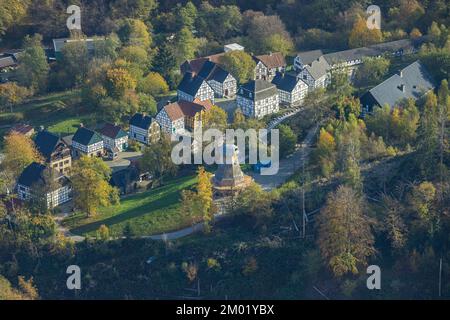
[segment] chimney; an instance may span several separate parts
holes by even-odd
[[[402,79],[403,75],[403,71],[401,69],[399,72],[399,75]]]
[[[404,93],[406,90],[405,85],[403,84],[401,84],[398,88]]]
[[[84,126],[84,124],[82,123],[80,123],[80,128],[83,128]]]
[[[269,52],[269,56],[272,56],[272,52]]]

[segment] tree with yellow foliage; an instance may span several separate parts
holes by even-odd
[[[119,23],[119,28],[117,33],[120,39],[125,45],[130,46],[139,46],[146,49],[149,48],[152,43],[152,39],[148,29],[144,22],[138,19],[125,19]]]
[[[211,225],[214,215],[217,211],[217,209],[213,201],[213,194],[211,178],[211,174],[204,169],[204,167],[199,167],[197,174],[198,178],[197,191],[183,190],[182,195],[182,203],[181,210],[182,214],[192,217],[197,216],[200,211],[204,225],[204,231],[208,234],[211,230]],[[192,223],[198,222],[193,218]]]
[[[11,26],[16,23],[20,23],[21,20],[25,17],[27,13],[27,9],[30,3],[30,0],[10,0],[6,1],[0,1],[0,36]]]
[[[333,135],[328,132],[325,128],[320,129],[320,133],[317,145],[316,153],[322,174],[326,177],[330,177],[334,170],[336,162],[336,143]]]
[[[73,163],[71,179],[74,193],[74,200],[75,206],[85,212],[89,216],[95,215],[100,206],[108,206],[117,203],[119,200],[118,190],[110,185],[109,181],[111,174],[111,170],[101,159],[93,157],[83,157]]]
[[[154,72],[151,72],[141,80],[138,87],[138,90],[147,94],[154,96],[167,93],[169,91],[169,87],[164,78],[158,73]]]
[[[27,281],[21,276],[18,277],[19,289],[14,288],[11,284],[7,279],[0,275],[0,300],[35,300],[39,299],[38,292],[33,283],[33,279],[31,278]]]
[[[110,238],[110,234],[109,229],[105,224],[102,224],[99,228],[96,233],[96,238],[102,241],[106,241]]]
[[[28,88],[17,85],[15,82],[8,82],[0,85],[0,105],[5,105],[3,106],[9,107],[11,114],[13,111],[13,107],[19,104],[27,97],[32,93]]]
[[[366,22],[362,17],[358,17],[358,18],[354,24],[349,36],[349,47],[354,48],[362,47],[370,45],[381,42],[383,38],[381,31],[378,29],[368,29]]]
[[[423,223],[427,226],[428,232],[432,235],[438,230],[440,223],[440,217],[438,211],[436,207],[436,189],[432,182],[425,181],[418,185],[414,187],[411,193],[410,199],[410,203],[413,209],[417,214]]]
[[[217,129],[223,131],[226,129],[228,116],[225,110],[224,110],[218,106],[214,105],[213,105],[211,109],[205,112],[202,121],[202,125],[203,129],[212,129],[210,128]]]
[[[198,170],[198,176],[197,195],[200,206],[200,210],[202,211],[203,220],[205,228],[205,232],[208,233],[211,231],[211,223],[213,219],[214,214],[217,210],[213,202],[213,194],[211,178],[211,174],[204,169],[204,167],[200,167]]]
[[[3,162],[1,163],[1,167],[5,175],[11,179],[17,178],[26,167],[33,162],[40,162],[42,159],[42,157],[37,150],[33,141],[28,137],[20,133],[12,132],[5,137],[4,158]]]
[[[107,71],[106,75],[107,83],[107,88],[111,97],[120,98],[125,95],[127,91],[134,91],[136,87],[136,81],[125,68],[112,68]]]

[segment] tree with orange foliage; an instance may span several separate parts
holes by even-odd
[[[330,177],[330,176],[334,171],[336,160],[336,144],[333,135],[328,132],[324,127],[320,131],[319,139],[317,145],[316,153],[322,174],[326,177]]]
[[[368,258],[375,253],[374,242],[374,237],[371,230],[371,221],[365,214],[367,207],[363,198],[358,192],[347,186],[340,186],[336,191],[328,195],[326,206],[322,209],[317,219],[319,227],[319,234],[318,243],[322,258],[336,276],[341,276],[349,273],[358,274],[361,267],[367,265]]]
[[[378,29],[368,29],[366,22],[363,18],[359,17],[354,24],[349,36],[349,47],[354,48],[362,47],[370,45],[381,42],[383,38],[381,31]]]

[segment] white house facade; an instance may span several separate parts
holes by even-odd
[[[148,145],[159,140],[160,134],[160,127],[157,120],[147,115],[142,114],[137,112],[130,120],[129,138],[144,144]]]
[[[178,134],[184,132],[185,126],[184,117],[177,112],[179,111],[171,110],[175,108],[168,105],[161,109],[161,111],[157,114],[156,119],[161,127],[161,131],[168,134]]]
[[[302,80],[298,79],[296,75],[286,74],[282,73],[278,73],[272,81],[273,84],[277,86],[278,91],[280,104],[291,106],[297,106],[302,104],[308,92],[308,85]]]
[[[208,83],[202,78],[198,76],[199,75],[194,76],[190,73],[186,73],[177,90],[178,100],[182,100],[191,102],[197,99],[201,101],[209,100],[214,104],[214,91]]]
[[[121,129],[121,127],[110,123],[106,123],[99,131],[102,137],[104,144],[104,148],[112,151],[116,150],[119,152],[125,151],[128,147],[128,133]]]
[[[283,72],[286,66],[286,63],[283,55],[279,52],[275,53],[270,53],[266,55],[255,56],[254,58],[256,62],[255,72],[254,79],[259,80],[272,81],[275,76],[277,72]]]
[[[75,134],[72,139],[72,147],[73,157],[77,158],[83,155],[94,157],[102,157],[104,150],[104,143],[102,137],[97,133],[89,129],[82,127],[80,127]]]
[[[19,199],[26,201],[30,200],[35,197],[45,197],[44,201],[48,209],[52,209],[71,200],[72,189],[69,181],[66,177],[55,170],[34,162],[24,169],[24,170],[18,179],[17,187],[17,191]],[[59,183],[59,187],[42,195],[32,194],[34,193],[33,189],[37,183],[44,183],[43,174],[45,170],[53,170],[55,177],[54,179]]]
[[[220,98],[225,97],[234,97],[236,93],[237,89],[237,81],[232,75],[217,64],[211,61],[206,61],[203,65],[199,73],[198,72],[198,77],[203,78],[210,86],[214,92],[215,96]]]
[[[279,98],[278,91],[275,85],[263,80],[254,80],[240,87],[236,100],[238,107],[240,107],[245,116],[259,119],[265,116],[279,111]]]

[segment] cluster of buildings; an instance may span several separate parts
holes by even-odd
[[[423,39],[401,40],[360,48],[325,54],[319,50],[298,53],[294,60],[293,72],[286,72],[287,65],[284,56],[277,52],[253,57],[255,62],[254,79],[239,86],[235,77],[221,66],[221,57],[228,52],[235,50],[245,50],[242,46],[235,44],[226,45],[222,53],[183,62],[180,67],[183,77],[177,89],[177,99],[162,106],[155,117],[140,113],[133,115],[129,121],[129,132],[117,125],[108,123],[94,130],[81,126],[73,136],[63,138],[42,129],[34,137],[35,144],[44,158],[44,164],[34,163],[27,167],[19,178],[17,188],[20,199],[25,200],[33,197],[33,185],[53,178],[58,187],[47,192],[46,196],[48,208],[52,208],[70,200],[70,170],[73,160],[83,156],[116,158],[120,152],[126,151],[130,139],[146,145],[154,143],[159,140],[161,134],[178,135],[189,135],[211,110],[217,98],[235,98],[237,105],[246,117],[259,118],[278,112],[281,105],[297,106],[302,104],[307,93],[318,88],[324,88],[330,83],[330,72],[337,68],[345,68],[351,77],[358,66],[363,63],[363,57],[376,57],[388,55],[399,56],[416,52]],[[416,61],[363,95],[360,100],[364,111],[370,113],[375,105],[382,106],[386,104],[393,106],[400,100],[410,98],[417,99],[435,87],[435,83],[421,63]],[[34,135],[34,129],[26,125],[17,125],[12,130],[29,136]],[[55,58],[69,39],[54,40]],[[0,65],[14,62],[16,57],[12,54],[0,56]],[[116,175],[111,182],[117,184],[120,179],[130,179],[130,176]],[[128,175],[139,176],[139,172],[135,170]],[[93,41],[88,41],[89,48],[93,48]]]
[[[307,85],[301,80],[285,72],[287,64],[283,55],[278,52],[253,57],[256,65],[253,80],[238,87],[237,79],[221,66],[221,57],[228,52],[235,50],[243,50],[243,47],[236,44],[226,45],[223,53],[186,61],[180,66],[180,71],[184,76],[178,88],[178,99],[190,101],[197,99],[202,101],[209,100],[213,103],[215,98],[236,98],[237,104],[246,116],[250,117],[261,118],[267,115],[278,111],[280,104],[295,106],[301,104],[307,92]]]

